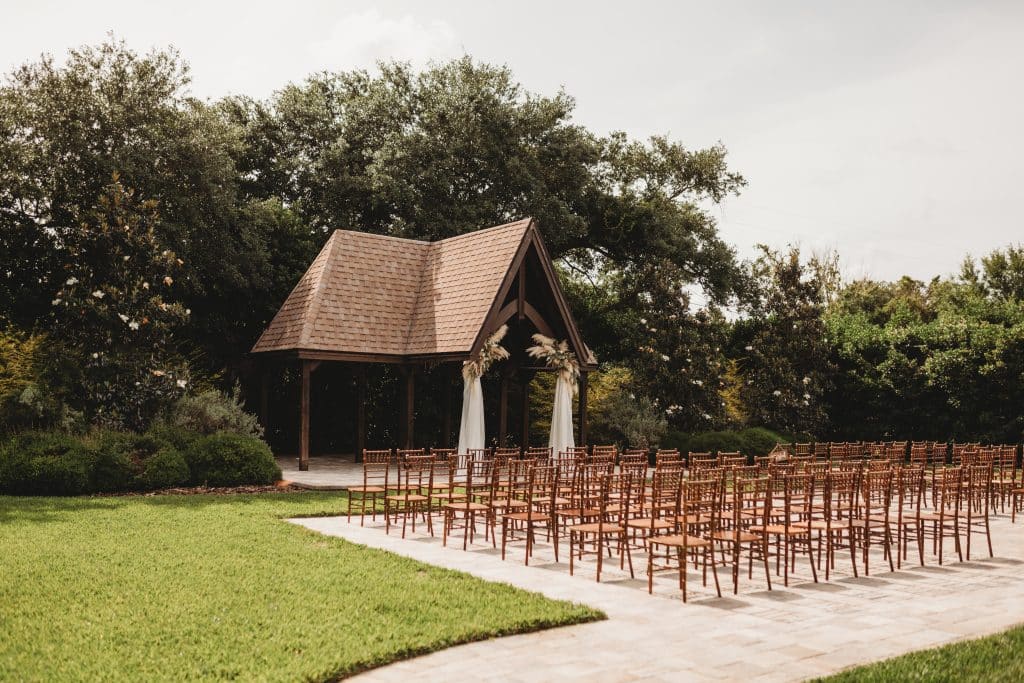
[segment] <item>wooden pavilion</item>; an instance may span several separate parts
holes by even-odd
[[[398,439],[406,449],[414,445],[415,387],[417,373],[424,368],[450,363],[453,378],[463,362],[477,355],[486,339],[505,323],[510,330],[502,344],[513,355],[501,364],[498,440],[504,444],[508,434],[508,388],[516,380],[522,388],[522,445],[529,441],[528,383],[536,371],[547,370],[524,353],[533,332],[567,340],[581,362],[579,401],[579,444],[587,441],[587,372],[596,368],[596,360],[579,333],[535,221],[526,219],[434,242],[421,241],[336,229],[252,349],[253,359],[265,367],[270,363],[298,363],[301,369],[299,449],[300,469],[309,469],[311,375],[326,362],[350,367],[356,386],[355,451],[358,459],[366,445],[366,364],[394,364],[405,381]],[[262,373],[260,413],[267,420],[268,373]],[[450,433],[451,400],[445,408],[445,441]]]

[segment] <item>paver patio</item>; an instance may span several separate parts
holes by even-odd
[[[911,563],[893,573],[883,570],[882,555],[872,556],[872,576],[855,578],[841,554],[837,559],[837,572],[830,582],[812,583],[806,559],[797,562],[798,580],[786,588],[773,576],[773,591],[764,591],[763,574],[741,579],[739,596],[732,596],[730,578],[722,571],[723,598],[716,598],[712,586],[701,587],[699,574],[690,573],[690,603],[681,603],[674,573],[658,575],[653,598],[646,593],[645,555],[635,551],[636,580],[618,571],[617,561],[598,584],[593,579],[593,564],[585,561],[570,578],[564,555],[556,566],[548,544],[540,543],[529,567],[522,565],[523,542],[512,544],[506,561],[479,536],[469,553],[456,546],[442,547],[441,540],[418,532],[403,541],[395,531],[386,536],[381,519],[362,527],[338,517],[290,520],[312,530],[544,594],[549,597],[577,601],[605,611],[606,621],[463,645],[373,670],[357,678],[366,681],[441,680],[470,672],[477,681],[531,681],[586,677],[590,681],[758,680],[793,681],[831,673],[851,666],[962,639],[990,634],[1024,621],[1024,527],[1009,524],[1008,516],[998,516],[991,525],[996,558],[976,558],[964,563],[949,560],[941,567],[927,554],[925,568]]]

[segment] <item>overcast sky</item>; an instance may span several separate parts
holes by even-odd
[[[576,120],[601,134],[618,128],[638,137],[665,132],[692,148],[722,141],[730,151],[730,164],[750,181],[742,195],[715,208],[723,236],[747,257],[759,241],[780,247],[792,241],[808,249],[838,249],[848,275],[893,278],[906,274],[923,279],[956,271],[964,255],[1024,241],[1020,206],[1024,157],[1024,2],[739,3],[631,2],[298,2],[119,2],[100,0],[61,3],[36,0],[5,5],[0,30],[0,66],[5,72],[45,51],[60,56],[71,46],[101,41],[109,30],[139,50],[174,44],[192,65],[194,95],[215,98],[231,92],[263,96],[316,70],[370,67],[379,59],[399,58],[419,64],[467,53],[483,61],[508,64],[527,89],[551,95],[561,86],[577,100]]]

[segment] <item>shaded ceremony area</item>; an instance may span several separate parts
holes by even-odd
[[[317,443],[317,430],[352,433],[351,451],[359,457],[367,446],[366,375],[382,364],[397,377],[395,431],[389,432],[399,447],[431,446],[450,447],[457,422],[456,386],[460,384],[463,363],[477,357],[488,338],[503,325],[509,328],[501,344],[512,354],[493,368],[497,378],[496,428],[490,431],[498,446],[505,446],[514,431],[516,444],[530,445],[529,384],[536,372],[552,370],[526,355],[532,334],[567,340],[577,357],[585,359],[579,369],[578,442],[587,441],[587,373],[596,367],[596,359],[582,340],[535,222],[526,219],[431,243],[337,229],[251,350],[262,374],[259,405],[264,425],[290,419],[298,425],[296,448],[301,469],[308,469],[311,442]],[[440,433],[416,435],[417,382],[441,385],[442,405],[432,411],[440,416]],[[271,407],[268,396],[286,369],[297,370],[299,390],[297,421],[289,405]],[[317,410],[317,404],[332,392],[355,395],[345,411]],[[282,443],[282,452],[295,453]],[[317,378],[330,374],[329,382]]]

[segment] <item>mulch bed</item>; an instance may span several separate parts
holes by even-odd
[[[307,489],[293,485],[287,482],[280,482],[273,485],[254,485],[231,487],[181,487],[142,492],[134,491],[95,494],[96,497],[123,497],[146,496],[181,495],[222,495],[272,493],[287,493],[307,491]]]

